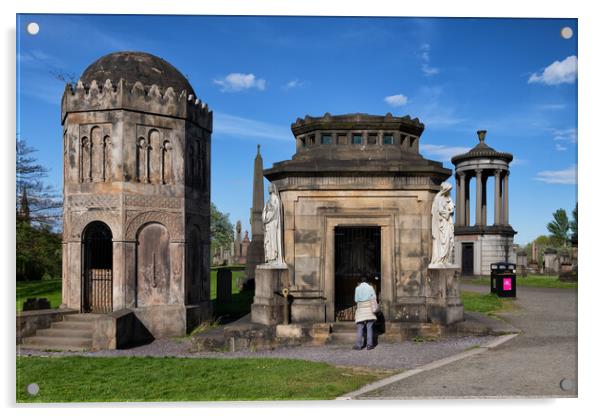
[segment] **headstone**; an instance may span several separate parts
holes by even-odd
[[[524,251],[518,251],[517,254],[517,264],[518,274],[523,276],[527,274],[527,253]]]
[[[217,272],[217,302],[222,303],[226,303],[232,301],[232,271],[227,268],[219,268]]]
[[[544,251],[544,273],[549,274],[557,274],[559,271],[559,261],[558,254],[556,250],[552,248],[549,248]]]
[[[27,298],[27,299],[23,306],[23,311],[40,310],[47,309],[51,309],[50,301],[46,298]]]

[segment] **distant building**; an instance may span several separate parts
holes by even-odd
[[[513,158],[512,154],[498,151],[485,144],[486,130],[477,131],[479,143],[467,153],[454,156],[451,160],[455,167],[456,189],[455,255],[455,262],[461,266],[462,275],[489,275],[491,263],[506,261],[516,263],[516,256],[514,248],[513,238],[516,232],[509,223],[509,180],[510,172],[509,165]],[[494,216],[492,225],[487,220],[488,201],[493,201]],[[487,181],[490,177],[495,179],[492,198],[488,198],[487,191]],[[475,202],[471,203],[470,184],[473,177],[476,181],[476,191]],[[471,207],[475,207],[474,222],[471,217]]]

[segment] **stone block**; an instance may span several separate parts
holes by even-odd
[[[287,325],[281,324],[276,326],[276,337],[287,338],[300,338],[304,336],[303,329],[300,325],[292,324]]]

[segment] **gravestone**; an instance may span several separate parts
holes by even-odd
[[[220,268],[217,272],[217,301],[221,303],[222,302],[230,302],[232,298],[232,270],[225,268]]]
[[[48,299],[46,298],[27,298],[27,299],[23,306],[23,311],[40,310],[47,309],[51,309],[51,305]]]

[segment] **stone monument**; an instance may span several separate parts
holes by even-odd
[[[459,267],[451,262],[454,246],[454,230],[453,217],[455,206],[450,197],[451,184],[445,182],[441,184],[439,193],[434,198],[431,211],[432,219],[432,257],[428,269],[427,314],[431,322],[445,324],[451,324],[463,320],[463,308],[460,297],[459,282]]]
[[[262,216],[264,204],[263,167],[263,161],[260,152],[260,145],[257,145],[257,153],[254,161],[253,184],[253,191],[252,206],[250,214],[251,230],[251,240],[248,247],[247,258],[245,273],[246,284],[252,285],[251,281],[255,278],[255,269],[258,264],[263,264],[265,260],[264,247],[264,234]]]
[[[486,130],[478,130],[479,143],[467,153],[455,156],[450,160],[455,167],[456,175],[456,202],[457,212],[455,226],[455,249],[454,256],[455,262],[460,266],[462,275],[475,275],[490,276],[490,263],[503,262],[517,263],[513,245],[513,238],[516,232],[509,223],[509,178],[510,172],[509,165],[513,158],[512,154],[504,152],[499,152],[485,144]],[[476,178],[476,208],[474,224],[471,220],[471,214],[470,183],[472,178]],[[494,206],[493,224],[487,222],[487,208],[491,199]],[[492,197],[488,198],[487,180],[490,176],[495,178]]]
[[[185,76],[163,59],[143,52],[118,52],[101,57],[84,71],[76,85],[67,84],[62,98],[61,123],[63,128],[64,180],[62,306],[85,313],[106,314],[126,309],[132,310],[155,338],[182,335],[210,315],[210,281],[209,272],[210,240],[209,219],[212,112],[198,98]]]
[[[436,298],[431,304],[447,305],[436,296],[441,279],[430,283],[428,266],[432,256],[432,203],[442,184],[452,173],[439,162],[426,159],[419,153],[419,140],[425,126],[417,119],[406,116],[355,114],[333,115],[327,113],[320,117],[305,116],[291,125],[297,149],[291,160],[278,162],[264,172],[265,178],[273,184],[282,204],[282,258],[286,269],[267,269],[268,264],[257,268],[255,297],[252,309],[252,322],[273,325],[288,321],[283,313],[284,295],[290,302],[290,323],[323,323],[349,319],[354,303],[354,289],[363,275],[375,286],[385,321],[390,325],[405,323],[427,323],[432,320],[428,313],[427,297]],[[440,314],[433,319],[448,318]]]

